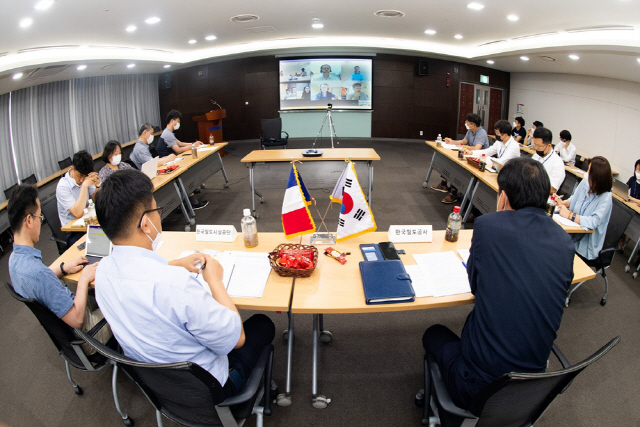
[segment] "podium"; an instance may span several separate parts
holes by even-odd
[[[193,117],[193,121],[197,122],[198,126],[198,139],[204,143],[209,143],[209,135],[213,134],[215,144],[217,143],[223,142],[222,119],[226,117],[226,109],[217,109],[206,113],[201,116],[197,116]]]

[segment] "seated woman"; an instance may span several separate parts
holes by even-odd
[[[634,176],[631,177],[626,183],[629,188],[629,200],[636,203],[640,207],[640,159],[636,161],[635,166]]]
[[[585,230],[594,230],[594,233],[579,233],[571,235],[578,255],[585,260],[591,260],[596,259],[603,245],[608,224],[612,209],[612,197],[611,193],[612,183],[612,174],[610,165],[607,159],[601,156],[597,156],[592,159],[588,170],[583,179],[569,199],[558,203],[560,215],[577,223]]]
[[[120,142],[111,139],[105,146],[102,157],[105,164],[100,170],[98,174],[101,182],[103,182],[112,174],[117,171],[121,170],[134,169],[128,164],[121,161],[121,157],[122,148]]]

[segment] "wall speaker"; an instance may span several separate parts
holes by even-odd
[[[426,60],[419,60],[418,63],[418,74],[422,76],[427,76],[428,74],[428,61]]]
[[[170,89],[171,87],[171,75],[170,73],[166,73],[161,75],[160,85],[161,89]]]

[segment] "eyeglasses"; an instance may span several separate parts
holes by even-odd
[[[144,216],[145,215],[152,212],[157,211],[161,217],[164,209],[163,207],[158,207],[158,208],[147,210],[144,211],[141,216],[137,227],[139,228],[141,227],[141,223]]]
[[[41,225],[45,222],[45,218],[43,214],[42,213],[38,216],[39,215],[29,213],[27,216],[32,216],[34,218],[38,218],[40,219],[40,223]]]

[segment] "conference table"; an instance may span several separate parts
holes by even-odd
[[[367,200],[370,206],[372,202],[373,176],[373,166],[372,162],[380,160],[379,156],[373,148],[332,148],[330,149],[323,149],[322,155],[316,157],[302,156],[303,149],[292,149],[254,150],[240,160],[243,163],[248,163],[250,168],[249,174],[252,203],[252,210],[253,216],[257,218],[255,199],[254,195],[258,195],[262,200],[262,196],[256,192],[254,174],[254,170],[256,163],[306,161],[314,162],[319,161],[342,161],[346,160],[359,161],[366,161],[368,168],[368,193]]]
[[[228,180],[220,154],[220,150],[229,143],[224,142],[208,146],[204,146],[198,150],[198,157],[193,159],[190,152],[186,152],[179,156],[184,159],[173,164],[180,165],[178,169],[168,174],[158,175],[152,179],[154,195],[157,205],[163,207],[162,220],[173,212],[176,208],[180,208],[186,222],[185,231],[190,231],[191,226],[195,224],[195,213],[189,200],[189,195],[198,187],[217,172],[221,170],[225,181],[224,187],[228,187]],[[79,217],[60,227],[63,232],[81,232],[86,230],[86,226],[82,224],[77,224]],[[166,166],[158,165],[159,170]]]

